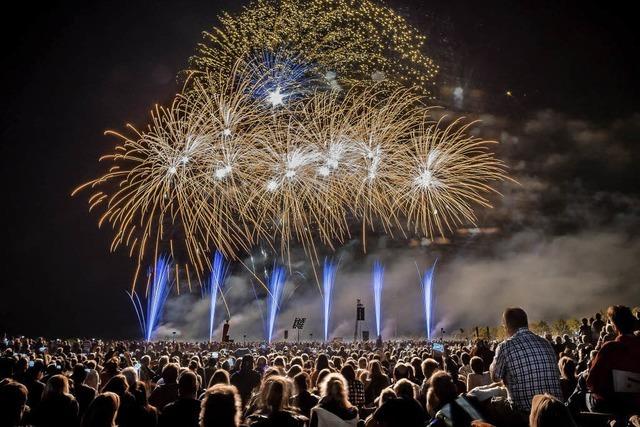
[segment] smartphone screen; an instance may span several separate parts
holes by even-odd
[[[444,344],[440,343],[433,343],[432,347],[434,352],[444,353]]]

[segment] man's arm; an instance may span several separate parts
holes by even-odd
[[[490,374],[492,381],[497,382],[501,381],[505,378],[507,369],[506,357],[506,353],[504,349],[504,342],[498,345],[495,352],[494,358],[490,366]]]

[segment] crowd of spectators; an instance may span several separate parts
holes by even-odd
[[[534,426],[640,425],[640,317],[624,306],[609,307],[605,320],[600,314],[585,320],[574,334],[561,337],[539,336],[529,330],[526,312],[519,308],[507,308],[502,316],[506,340],[441,341],[403,340],[370,342],[238,343],[210,343],[159,341],[46,340],[42,338],[6,337],[0,344],[0,426],[209,427],[289,427]]]

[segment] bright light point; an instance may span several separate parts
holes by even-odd
[[[292,169],[288,169],[286,173],[285,172],[285,177],[290,179],[294,177],[296,175],[296,171]]]
[[[383,72],[378,70],[378,71],[373,72],[371,75],[372,80],[378,82],[384,81],[386,78],[386,74]]]
[[[168,168],[168,173],[171,174],[175,174],[177,172],[177,168],[174,166],[172,166]]]
[[[330,173],[330,168],[327,166],[322,166],[318,168],[318,175],[325,177],[329,175]]]
[[[459,86],[455,88],[453,92],[454,97],[459,98],[461,98],[463,95],[464,91],[462,87]]]
[[[188,163],[189,159],[189,157],[185,156],[184,155],[181,159],[181,162],[184,164]]]
[[[220,180],[225,178],[231,173],[232,169],[233,168],[229,165],[223,167],[216,170],[215,170],[214,174],[215,178],[220,179]]]
[[[506,96],[510,96],[509,97],[513,96],[511,91],[507,90],[509,91],[506,91]]]
[[[223,136],[227,137],[232,135],[230,134],[232,134],[231,129],[227,128],[226,127],[223,131]]]
[[[441,181],[434,177],[431,171],[427,169],[421,172],[414,180],[414,184],[419,188],[425,189],[429,189],[436,188],[441,186]]]
[[[277,181],[273,180],[271,180],[267,183],[266,188],[267,190],[272,192],[277,190],[278,189],[278,185]]]
[[[275,91],[268,91],[268,100],[271,105],[275,107],[275,106],[283,104],[284,96],[286,95],[282,94],[281,95],[281,90],[278,86]]]

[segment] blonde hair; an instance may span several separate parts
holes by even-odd
[[[213,426],[222,427],[236,427],[240,425],[241,411],[241,399],[235,386],[219,383],[208,389],[201,404],[200,420],[199,427],[206,427]]]
[[[535,395],[532,400],[532,406],[529,419],[529,423],[530,427],[541,427],[561,425],[568,427],[577,427],[567,408],[561,401],[549,394],[543,394]]]
[[[259,402],[262,410],[266,410],[270,412],[279,411],[288,409],[291,395],[292,384],[288,378],[278,375],[272,375],[264,380],[259,393]]]
[[[335,373],[329,373],[323,380],[320,386],[323,398],[326,402],[333,401],[337,403],[342,407],[349,408],[353,406],[349,401],[347,395],[348,386],[346,380],[341,374]]]

